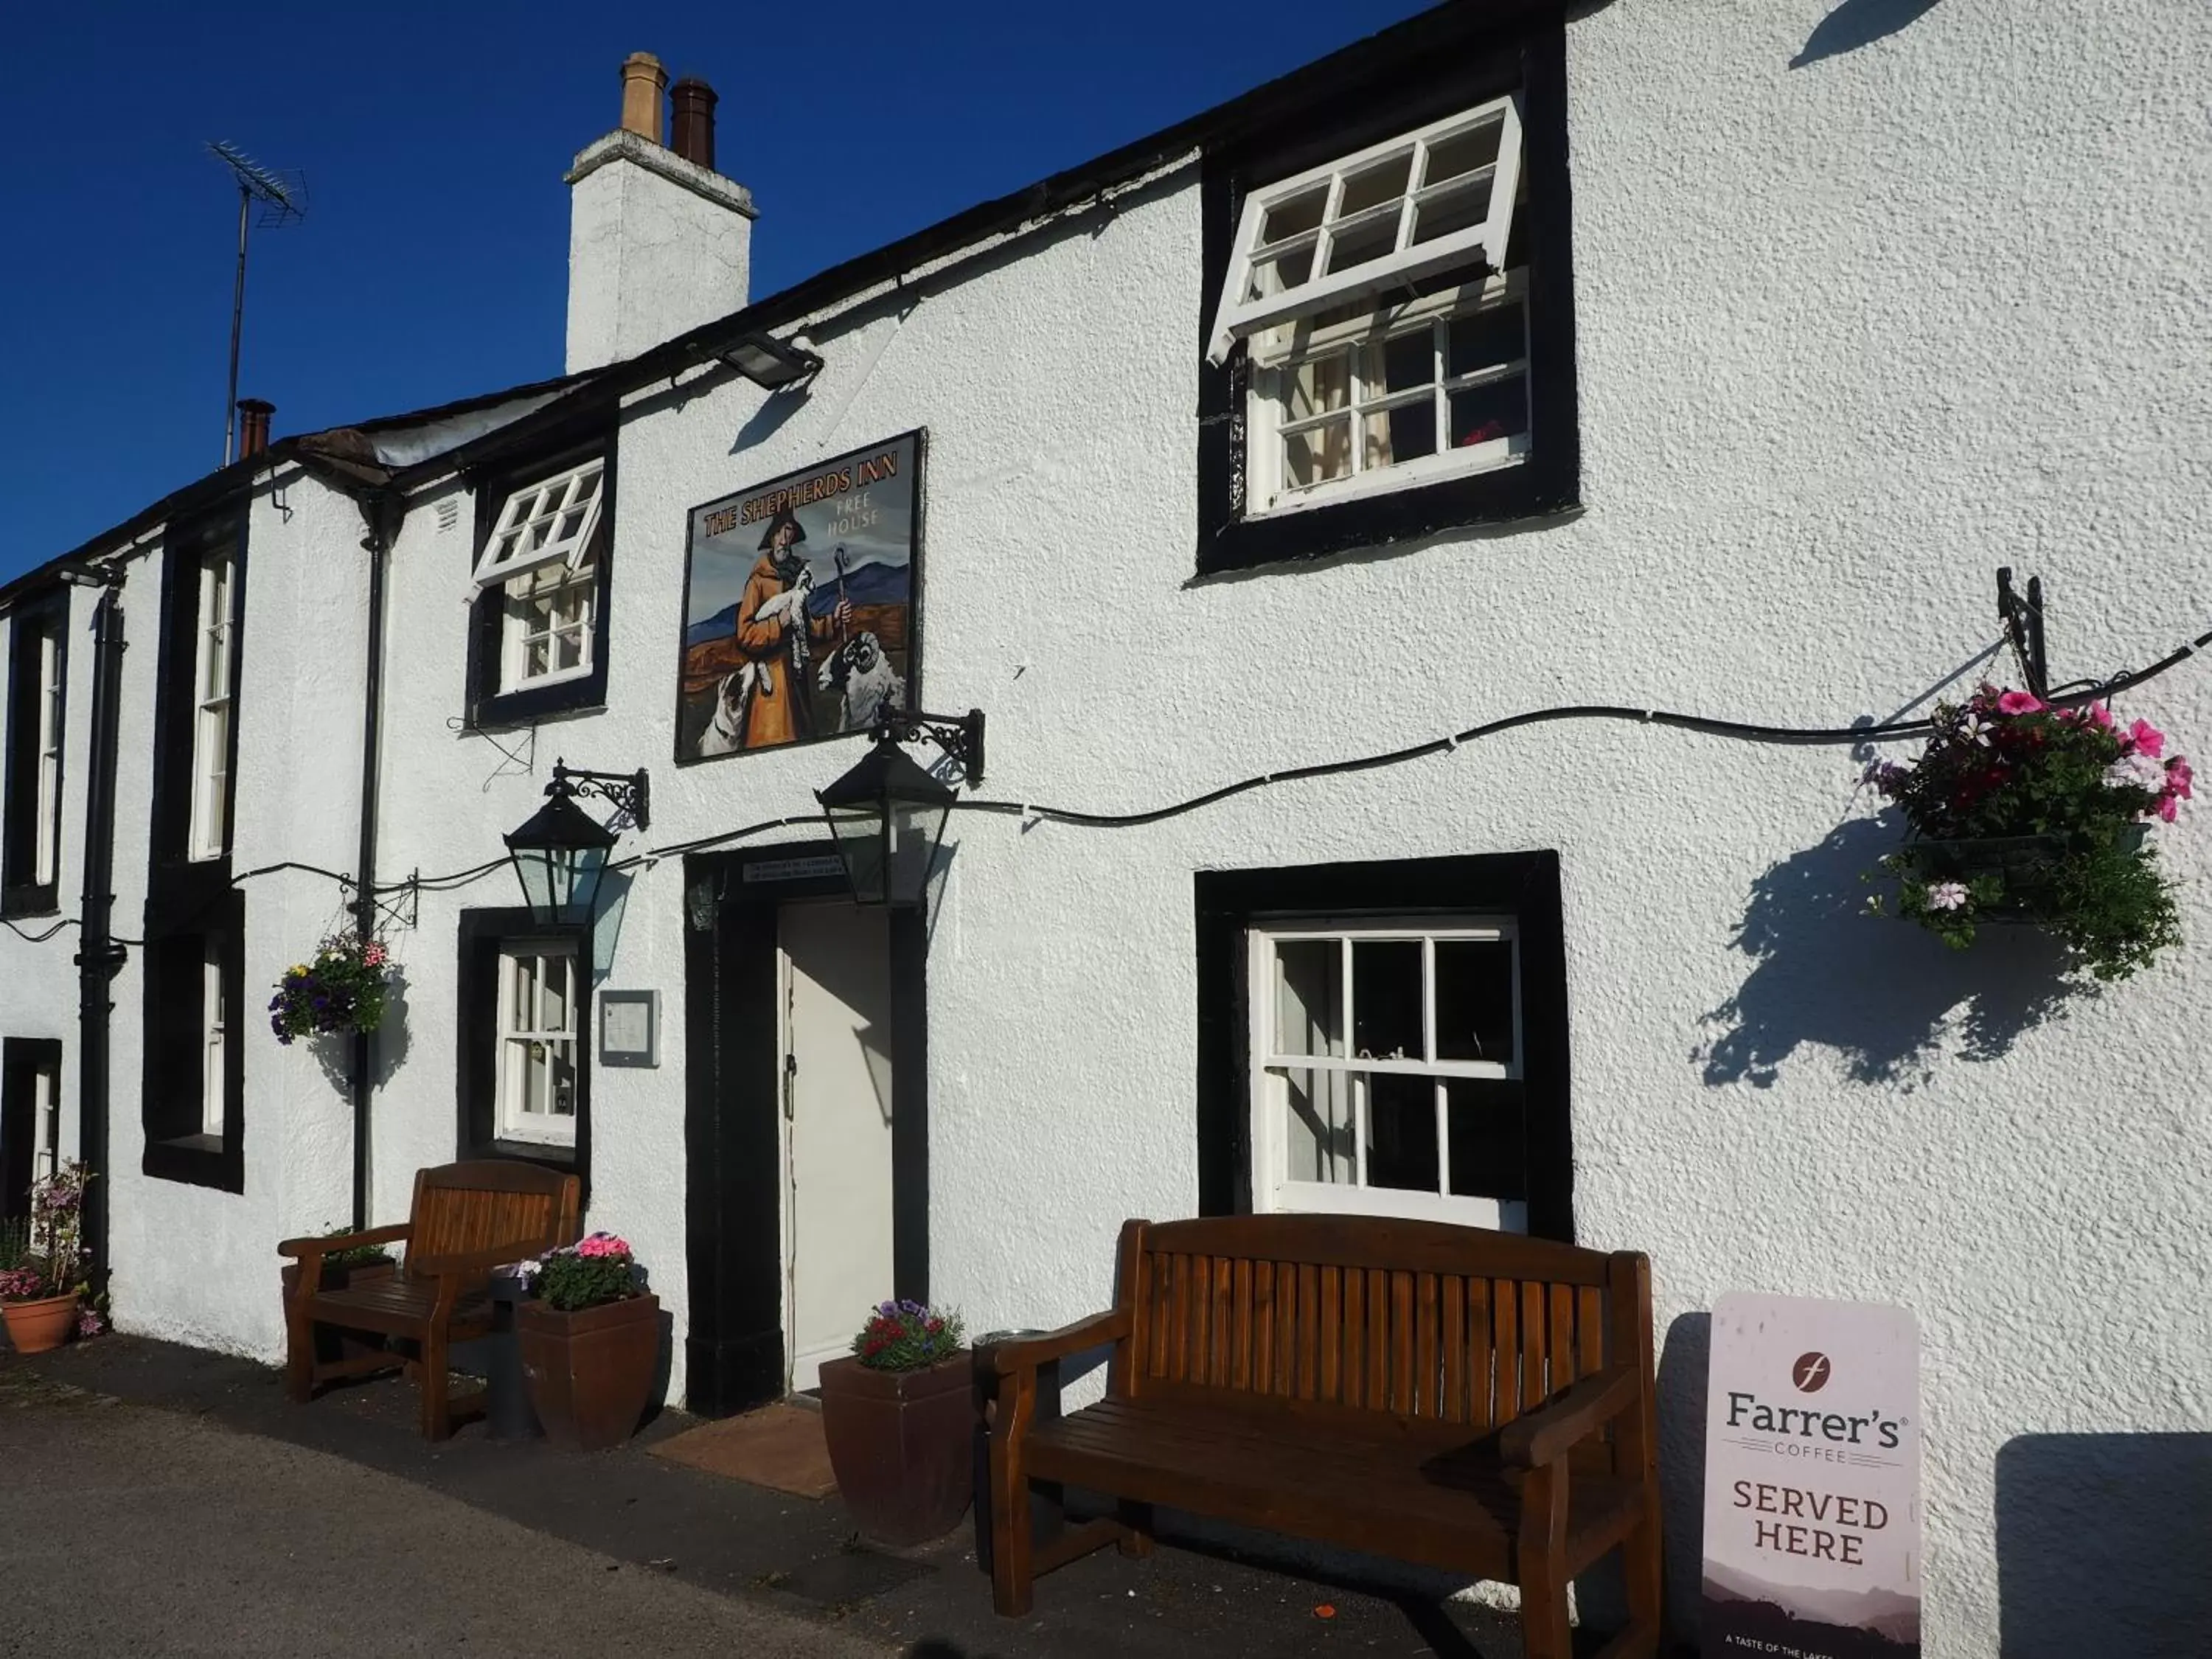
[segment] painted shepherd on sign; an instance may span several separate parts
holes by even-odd
[[[690,520],[684,635],[677,726],[677,758],[683,762],[787,744],[873,726],[883,715],[912,705],[915,676],[913,617],[922,434],[917,432],[845,455],[693,510]]]
[[[1716,1305],[1709,1389],[1702,1651],[1711,1657],[1765,1653],[1800,1659],[1909,1659],[1919,1652],[1917,1334],[1910,1311],[1872,1305],[1757,1296],[1729,1296]]]

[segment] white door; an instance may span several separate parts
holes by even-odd
[[[778,917],[784,998],[782,1073],[787,1179],[785,1191],[786,1330],[793,1390],[815,1388],[822,1362],[844,1355],[871,1307],[892,1295],[892,1073],[887,910],[845,903],[805,903],[783,906]]]

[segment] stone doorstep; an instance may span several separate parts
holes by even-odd
[[[1516,1619],[1440,1596],[1449,1585],[1395,1583],[1389,1563],[1357,1582],[1201,1535],[1179,1540],[1171,1529],[1149,1560],[1131,1560],[1108,1548],[1040,1579],[1031,1617],[1002,1621],[993,1613],[988,1583],[976,1567],[970,1523],[915,1550],[879,1549],[861,1540],[836,1497],[808,1501],[649,1455],[653,1444],[699,1425],[683,1412],[663,1410],[628,1445],[602,1453],[567,1456],[540,1443],[497,1443],[475,1422],[438,1445],[416,1435],[413,1389],[395,1377],[334,1386],[304,1408],[284,1399],[280,1372],[249,1360],[148,1339],[113,1335],[28,1358],[0,1350],[0,1408],[59,1409],[106,1401],[197,1413],[231,1429],[307,1446],[392,1474],[641,1569],[672,1573],[706,1589],[766,1602],[896,1645],[914,1659],[1013,1659],[1062,1655],[1091,1659],[1206,1659],[1328,1650],[1452,1659],[1520,1659]]]

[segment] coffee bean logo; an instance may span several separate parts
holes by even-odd
[[[1791,1375],[1793,1383],[1802,1392],[1808,1394],[1818,1392],[1826,1386],[1832,1376],[1832,1366],[1826,1355],[1817,1352],[1809,1352],[1802,1355],[1792,1364]]]

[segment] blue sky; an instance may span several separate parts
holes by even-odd
[[[564,319],[568,159],[617,123],[621,58],[641,49],[718,89],[718,162],[756,193],[753,286],[757,295],[1167,125],[1425,8],[1426,0],[1278,0],[1255,31],[1250,8],[1217,0],[1139,0],[1066,18],[996,0],[935,8],[872,1],[793,9],[714,4],[486,3],[276,9],[26,1],[0,22],[12,155],[0,197],[11,253],[0,266],[0,580],[65,550],[220,462],[236,197],[204,141],[228,137],[270,166],[305,171],[312,204],[305,222],[254,240],[240,391],[274,401],[278,435],[418,407],[560,373]]]

